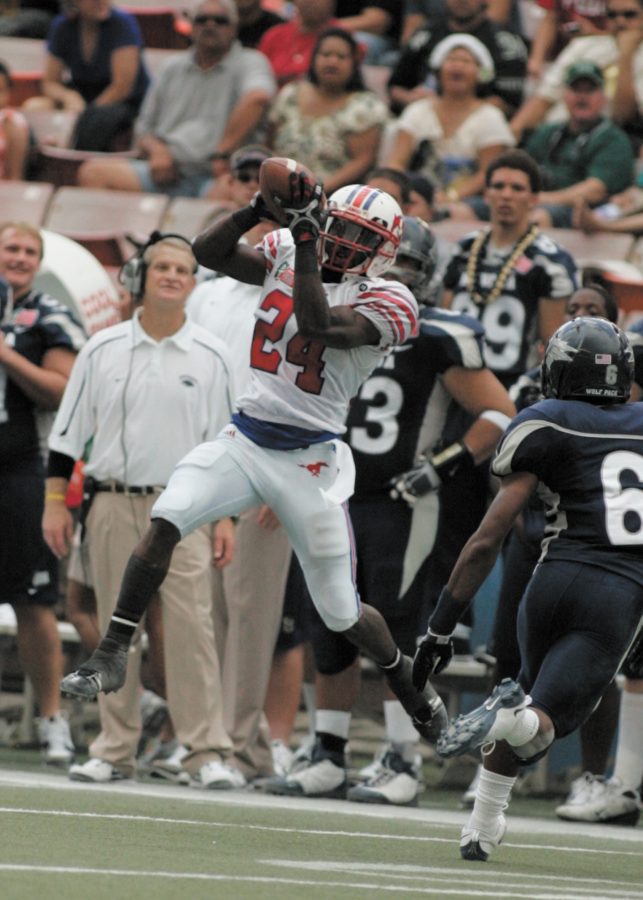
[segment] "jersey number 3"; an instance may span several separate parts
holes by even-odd
[[[256,369],[275,374],[283,360],[295,366],[301,367],[301,371],[295,376],[295,385],[305,392],[320,395],[324,381],[322,374],[325,364],[322,358],[326,346],[318,341],[304,339],[299,333],[295,333],[285,345],[284,354],[277,345],[282,341],[287,322],[293,314],[293,299],[278,290],[266,294],[259,308],[268,314],[275,309],[276,313],[271,321],[258,320],[255,325],[251,347],[251,366]],[[268,344],[273,346],[268,350]]]

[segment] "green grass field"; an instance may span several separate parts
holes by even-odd
[[[156,783],[128,782],[99,786],[71,783],[62,772],[51,772],[35,762],[35,753],[16,766],[14,753],[0,750],[0,812],[2,828],[0,859],[0,897],[4,900],[91,900],[131,898],[233,898],[239,900],[266,898],[357,898],[416,895],[435,897],[541,898],[545,900],[643,899],[643,827],[575,826],[555,820],[552,802],[521,800],[512,807],[506,841],[487,863],[463,863],[456,842],[467,813],[457,809],[457,792],[425,792],[421,807],[412,809],[271,797],[257,791],[213,792]]]

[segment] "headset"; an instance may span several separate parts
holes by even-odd
[[[166,239],[178,239],[188,245],[192,254],[192,242],[184,236],[177,233],[165,233],[155,230],[150,235],[146,243],[140,247],[136,254],[124,263],[118,275],[118,280],[132,295],[136,300],[140,300],[145,290],[145,281],[148,264],[144,258],[146,251],[152,246]],[[193,274],[197,271],[199,264],[195,264]]]

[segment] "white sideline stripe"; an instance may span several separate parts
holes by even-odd
[[[282,885],[291,885],[322,888],[366,889],[372,892],[415,893],[443,896],[454,895],[462,896],[462,888],[436,887],[425,885],[415,887],[398,884],[379,884],[371,882],[331,881],[320,881],[260,876],[219,875],[210,873],[180,873],[168,871],[129,870],[55,866],[36,866],[21,864],[0,864],[0,871],[67,875],[124,877],[129,879],[138,878],[158,878],[174,880]],[[478,889],[467,889],[467,897],[520,898],[527,900],[592,900],[601,900],[606,894],[590,894],[584,891],[580,894],[546,892],[540,893],[516,891],[510,887],[500,887],[496,884],[490,890]],[[631,898],[639,898],[642,894],[620,894],[620,900]]]
[[[74,812],[66,810],[50,810],[9,807],[0,807],[0,813],[4,813],[75,818],[83,818],[186,825],[212,828],[229,829],[236,828],[244,830],[293,834],[304,834],[329,837],[339,837],[375,840],[430,843],[455,843],[455,839],[451,837],[415,836],[325,829],[290,828],[286,827],[257,825],[249,823],[231,823],[126,814],[115,814],[84,812]],[[591,848],[567,847],[559,845],[527,844],[503,841],[503,847],[510,847],[519,849],[550,850],[565,852],[639,857],[641,852],[626,850],[611,850]]]
[[[210,791],[175,785],[159,785],[133,781],[116,782],[105,785],[70,781],[62,774],[0,769],[0,785],[32,789],[42,792],[43,787],[65,792],[81,792],[112,797],[144,798],[177,801],[183,800],[203,808],[219,805],[251,809],[302,811],[313,813],[331,813],[336,820],[341,816],[378,821],[383,820],[388,825],[393,821],[423,824],[452,833],[452,829],[464,825],[470,811],[440,809],[428,807],[399,807],[352,803],[348,801],[289,797],[264,794],[258,791]],[[551,819],[509,816],[510,835],[544,835],[551,839],[572,837],[601,843],[617,841],[638,844],[643,851],[643,829],[623,826],[564,822]],[[599,846],[594,852],[605,852]]]
[[[481,871],[479,867],[470,867],[468,871],[461,869],[403,864],[399,865],[394,864],[331,862],[327,860],[298,862],[293,860],[265,859],[256,861],[268,865],[317,871],[349,872],[353,875],[383,874],[409,880],[417,879],[421,877],[431,877],[432,881],[457,877],[465,882],[469,879],[475,882],[485,879],[491,880],[496,885],[500,879],[505,890],[511,887],[507,882],[511,879],[520,879],[520,888],[526,888],[528,881],[554,881],[559,890],[568,890],[560,882],[570,882],[574,890],[593,893],[599,884],[601,888],[601,897],[614,896],[619,899],[627,897],[643,898],[643,893],[631,882],[619,881],[594,877],[547,875],[514,871],[501,873],[493,870]],[[581,886],[584,881],[593,884],[595,888],[585,888]],[[624,894],[622,887],[627,889]]]

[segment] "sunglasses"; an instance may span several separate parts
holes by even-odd
[[[235,178],[242,183],[249,183],[254,181],[258,182],[259,178],[259,174],[258,171],[253,173],[247,172],[240,172],[234,176]]]
[[[204,25],[209,22],[223,27],[231,24],[230,19],[223,15],[209,14],[199,14],[193,18],[193,24],[198,25]]]
[[[640,12],[637,10],[626,10],[622,11],[606,11],[606,17],[611,20],[618,18],[622,18],[631,20],[639,16]]]

